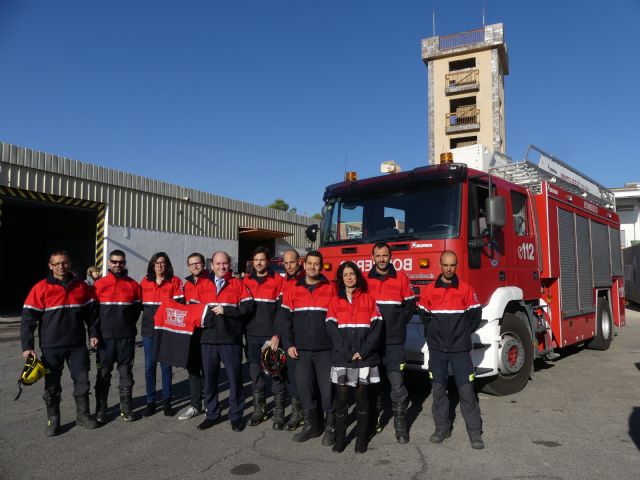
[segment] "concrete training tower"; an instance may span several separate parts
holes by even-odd
[[[501,22],[475,30],[443,36],[430,37],[422,40],[422,57],[428,71],[428,136],[429,142],[428,163],[437,163],[439,154],[454,148],[477,144],[482,144],[495,152],[505,153],[504,78],[508,73],[508,56]]]

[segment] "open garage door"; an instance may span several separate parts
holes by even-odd
[[[3,187],[0,197],[1,216],[0,231],[0,283],[4,291],[0,299],[0,313],[6,315],[18,314],[31,287],[49,273],[47,263],[50,252],[56,249],[64,249],[70,253],[73,263],[72,268],[81,278],[85,277],[86,269],[102,260],[102,252],[96,256],[96,240],[101,238],[101,233],[97,236],[98,223],[104,221],[104,206],[100,209],[75,206],[76,199],[66,199],[59,197],[47,196],[46,201],[30,198],[35,195],[31,192],[19,191]],[[101,239],[97,249],[103,248]],[[77,203],[89,203],[80,199]]]
[[[276,239],[293,235],[291,233],[248,227],[240,227],[239,231],[238,268],[240,273],[246,272],[247,261],[252,259],[252,252],[259,246],[263,246],[269,248],[274,255],[275,253],[275,245]]]

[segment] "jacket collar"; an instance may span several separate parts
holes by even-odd
[[[445,283],[442,279],[442,274],[440,274],[436,280],[435,283],[434,287],[437,288],[450,288],[448,287],[458,288],[459,286],[459,280],[456,273],[454,275],[450,284]]]
[[[107,275],[110,275],[114,277],[114,279],[125,278],[128,276],[128,270],[124,269],[123,270],[120,274],[116,274],[110,270],[108,270]]]
[[[378,280],[383,280],[386,278],[396,278],[397,274],[396,269],[390,261],[387,274],[381,274],[377,272],[375,265],[371,269],[368,274],[368,278],[374,278]]]
[[[258,277],[254,269],[251,273],[249,277],[260,283],[261,282],[262,282],[268,278],[273,278],[275,275],[273,271],[270,267],[268,267],[266,276],[260,277]]]
[[[233,277],[233,273],[230,269],[226,274],[224,278],[223,278],[225,282],[225,287]],[[216,278],[215,274],[212,270],[208,275],[208,277],[215,285]]]
[[[295,281],[297,282],[300,278],[305,276],[304,271],[304,269],[300,267],[294,275],[292,275],[286,274],[286,280],[291,281]]]
[[[149,281],[154,282],[156,281],[156,277],[155,273],[151,274],[147,274],[146,277]],[[165,281],[169,282],[172,280],[173,276],[172,274],[168,274],[164,276],[163,282]]]
[[[343,286],[338,289],[338,291],[337,295],[341,298],[348,301],[348,298],[346,292],[346,288]],[[353,293],[352,299],[353,297],[354,299],[362,293],[361,289],[360,288],[356,288]]]
[[[64,280],[60,280],[54,277],[52,272],[49,272],[49,273],[46,279],[48,283],[56,285],[60,285],[66,288],[72,281],[76,280],[76,276],[72,273],[70,272],[66,275]]]
[[[296,282],[296,285],[302,286],[306,286],[306,275],[302,275],[304,276],[300,276]],[[325,283],[329,284],[329,280],[322,274],[320,274],[319,277],[319,281],[317,285],[319,285]]]
[[[186,277],[185,276],[185,280],[191,283],[195,284],[196,282],[196,278],[200,279],[203,278],[207,278],[209,275],[209,270],[205,269],[196,277],[192,274]]]

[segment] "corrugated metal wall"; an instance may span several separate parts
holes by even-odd
[[[0,142],[0,184],[11,187],[51,194],[100,202],[109,204],[109,224],[116,226],[229,239],[237,239],[239,227],[258,228],[294,234],[287,240],[293,245],[301,248],[307,246],[303,231],[313,220],[307,217],[280,211],[160,181],[32,150]]]

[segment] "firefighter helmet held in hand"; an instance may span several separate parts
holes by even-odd
[[[22,385],[31,385],[36,382],[47,373],[44,365],[41,360],[33,355],[29,355],[25,361],[25,365],[18,381],[19,392],[15,399],[16,400],[19,398],[22,392]]]
[[[284,377],[286,362],[286,356],[284,351],[280,348],[274,350],[274,349],[268,346],[261,351],[261,362],[264,373],[274,377],[278,377],[282,378]]]

